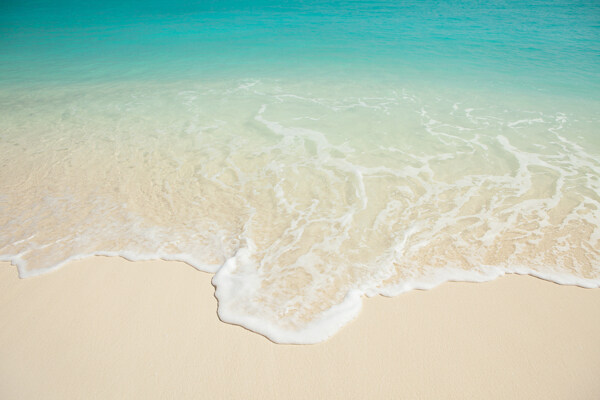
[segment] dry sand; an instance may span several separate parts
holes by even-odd
[[[19,280],[16,269],[4,262],[0,266],[0,399],[224,398],[229,399],[359,398],[451,399],[600,399],[600,290],[563,286],[525,276],[508,276],[489,283],[448,283],[430,291],[414,291],[395,298],[366,298],[360,317],[324,344],[301,346],[278,345],[240,327],[224,324],[217,319],[211,276],[178,262],[130,262],[117,258],[98,257],[75,262],[46,276]]]

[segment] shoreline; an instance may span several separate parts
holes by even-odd
[[[165,397],[196,398],[202,395],[218,398],[362,398],[366,397],[439,398],[595,398],[600,392],[596,377],[600,374],[600,317],[600,290],[560,285],[529,276],[508,275],[485,283],[451,282],[427,291],[414,290],[393,298],[380,297],[364,298],[361,314],[326,342],[313,345],[279,345],[241,327],[222,323],[218,318],[212,276],[181,262],[155,261],[134,263],[121,258],[96,257],[72,262],[62,268],[40,277],[19,280],[16,267],[0,262],[0,372],[4,378],[0,390],[3,398],[82,398]]]
[[[530,268],[517,266],[509,268],[487,266],[465,271],[457,269],[444,269],[440,272],[417,281],[409,280],[400,285],[370,290],[353,289],[348,292],[341,303],[333,305],[310,323],[296,331],[281,329],[269,321],[238,312],[234,306],[229,305],[229,297],[237,290],[235,280],[228,281],[231,269],[235,270],[238,256],[232,257],[221,266],[208,266],[204,268],[194,265],[193,261],[185,258],[168,258],[147,256],[139,259],[113,252],[99,252],[94,254],[74,256],[49,268],[29,271],[23,268],[21,260],[0,259],[0,266],[4,263],[14,265],[20,279],[29,279],[46,275],[59,270],[75,262],[80,262],[92,259],[114,259],[127,262],[142,263],[151,262],[182,263],[200,272],[211,274],[210,283],[214,288],[213,295],[217,301],[217,314],[220,321],[232,325],[236,325],[261,336],[276,344],[307,345],[322,343],[328,340],[357,318],[362,309],[363,301],[368,298],[377,297],[393,298],[415,290],[428,291],[448,283],[482,283],[494,281],[501,277],[513,275],[527,276],[564,286],[572,286],[588,289],[600,289],[600,280],[579,277],[555,271],[550,273],[541,273]]]

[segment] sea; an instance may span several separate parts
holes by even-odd
[[[600,287],[600,3],[596,0],[406,0],[200,0],[89,0],[4,0],[0,2],[0,259],[16,265],[22,278],[46,274],[76,259],[94,256],[120,256],[130,260],[179,260],[212,274],[221,320],[246,327],[278,343],[315,343],[328,339],[359,313],[364,296],[393,296],[415,289],[429,289],[447,281],[487,281],[508,273],[527,274],[558,283],[593,288]]]

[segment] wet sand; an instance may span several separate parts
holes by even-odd
[[[118,258],[99,257],[73,262],[60,270],[35,278],[19,279],[15,267],[0,262],[0,397],[4,399],[216,398],[263,399],[327,398],[494,399],[598,399],[600,393],[600,290],[558,285],[528,276],[509,275],[487,283],[447,283],[429,291],[413,291],[394,298],[378,297],[364,300],[361,315],[332,338],[322,344],[297,346],[274,344],[258,334],[218,321],[211,276],[180,262],[131,262]]]

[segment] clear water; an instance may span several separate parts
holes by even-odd
[[[526,273],[563,283],[597,288],[600,283],[600,39],[600,4],[592,1],[497,2],[281,1],[128,2],[20,1],[0,4],[0,259],[13,261],[23,277],[49,272],[71,259],[97,254],[184,260],[202,270],[214,272],[221,319],[258,331],[276,342],[312,343],[326,339],[359,312],[361,295],[393,295],[415,288],[428,288],[447,280],[488,280],[505,273]]]

